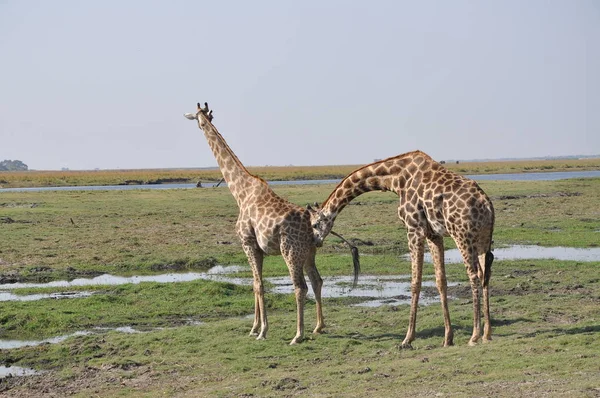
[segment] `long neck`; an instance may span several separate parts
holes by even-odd
[[[228,145],[225,140],[211,122],[206,121],[201,127],[212,151],[216,159],[224,179],[238,204],[244,199],[248,188],[258,181],[263,181],[257,177],[250,174]]]
[[[417,151],[384,160],[367,165],[356,170],[343,179],[321,206],[323,213],[334,218],[355,198],[366,192],[375,191],[392,191],[398,194],[401,189],[403,189],[409,176],[409,170],[417,166],[413,164],[414,153],[422,153]]]

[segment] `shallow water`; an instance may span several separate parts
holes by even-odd
[[[93,292],[64,292],[44,294],[18,295],[8,292],[4,292],[0,291],[0,301],[35,301],[43,299],[56,299],[79,298],[92,296]]]
[[[535,181],[539,181],[558,180],[576,178],[589,178],[600,177],[600,170],[593,170],[589,171],[546,172],[524,173],[500,174],[468,175],[465,176],[476,181],[485,180]],[[0,188],[0,192],[25,192],[29,191],[33,192],[46,191],[86,191],[109,190],[166,189],[195,189],[197,184],[189,183],[184,184],[153,184],[131,185],[103,186],[79,186],[45,187],[13,188]],[[303,180],[281,181],[268,181],[269,185],[298,185],[321,184],[332,184],[339,183],[340,179],[326,179],[322,180]],[[203,183],[203,187],[213,187],[217,184],[209,183]],[[225,188],[227,183],[221,183],[220,187]]]
[[[503,248],[498,248],[493,250],[495,260],[542,259],[554,259],[564,261],[580,261],[584,262],[595,261],[600,261],[600,248],[580,248],[558,247],[544,247],[532,245],[516,245]],[[445,250],[445,263],[462,263],[463,261],[458,249]],[[431,262],[431,257],[429,253],[425,253],[425,261]]]
[[[0,289],[9,290],[23,288],[72,287],[76,286],[133,284],[144,282],[172,283],[190,281],[201,279],[212,280],[242,285],[251,285],[253,279],[228,276],[227,272],[235,272],[246,268],[241,266],[219,267],[205,273],[191,273],[122,277],[107,274],[88,279],[83,278],[70,281],[57,281],[45,283],[17,283],[0,285]],[[390,299],[394,296],[401,296],[410,295],[410,276],[378,276],[364,275],[359,277],[359,283],[356,288],[352,288],[353,276],[324,277],[324,282],[322,290],[322,297],[326,298],[345,297],[358,297],[384,299]],[[276,293],[288,294],[293,292],[293,284],[288,276],[264,278],[271,285],[269,291]],[[18,301],[21,296],[26,301],[49,298],[59,295],[63,297],[86,297],[92,293],[86,292],[80,292],[84,294],[45,294],[20,296],[7,292],[0,292],[0,301],[4,298]],[[406,300],[397,299],[392,301],[395,305],[404,304]],[[434,286],[432,281],[423,281],[424,286]],[[314,298],[313,289],[309,287],[309,297]],[[310,286],[310,281],[306,277],[307,285]]]
[[[10,367],[0,366],[0,378],[3,378],[9,376],[29,376],[38,374],[41,373],[33,369],[25,368],[14,366]]]
[[[247,284],[248,278],[239,278],[227,277],[225,275],[248,269],[249,268],[238,266],[231,266],[225,267],[221,266],[217,266],[206,272],[202,273],[188,272],[190,273],[174,273],[154,275],[139,275],[127,277],[105,274],[92,278],[80,278],[69,281],[63,280],[44,283],[20,283],[4,284],[0,285],[0,291],[5,290],[11,290],[23,288],[37,288],[91,286],[110,285],[137,284],[144,282],[170,283],[191,281],[203,279],[228,282],[242,284]]]
[[[55,344],[60,343],[66,340],[71,337],[88,335],[93,333],[89,331],[79,331],[74,333],[55,337],[42,340],[0,340],[0,349],[12,349],[31,346],[35,346],[45,344]]]
[[[91,330],[85,330],[41,340],[4,340],[0,339],[0,350],[5,349],[13,349],[32,346],[36,346],[44,344],[58,344],[72,337],[80,336],[84,336],[109,332],[113,331],[126,334],[136,334],[143,333],[155,330],[161,330],[165,328],[160,327],[140,329],[133,328],[132,326],[123,326],[121,327],[96,327]],[[189,326],[198,326],[204,324],[200,321],[188,320],[182,324]]]

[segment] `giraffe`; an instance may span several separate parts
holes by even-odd
[[[265,255],[281,254],[286,262],[294,287],[297,309],[297,332],[290,344],[302,342],[304,335],[304,304],[308,288],[303,273],[308,275],[315,296],[317,317],[317,322],[313,333],[319,334],[325,326],[322,311],[321,298],[322,280],[315,263],[316,248],[310,222],[310,213],[307,209],[291,203],[275,194],[264,180],[249,173],[212,123],[213,115],[207,104],[203,107],[198,103],[196,113],[185,113],[186,118],[197,121],[199,127],[203,132],[216,159],[224,179],[236,201],[239,209],[239,213],[236,225],[236,231],[252,270],[255,301],[254,321],[250,334],[259,340],[266,339],[268,326],[262,277],[263,259]],[[355,266],[355,279],[358,271]]]
[[[417,150],[369,164],[356,170],[343,179],[320,206],[311,210],[311,220],[316,246],[320,247],[331,230],[336,217],[351,200],[368,191],[391,191],[399,196],[398,216],[406,226],[411,262],[411,304],[408,330],[401,348],[411,348],[411,343],[415,338],[416,316],[421,285],[425,240],[428,245],[433,259],[437,286],[439,292],[444,316],[445,332],[443,346],[453,345],[453,335],[447,301],[447,282],[445,274],[443,236],[451,236],[461,253],[469,279],[473,298],[473,332],[468,345],[476,345],[481,335],[480,295],[483,290],[483,309],[485,320],[483,341],[491,341],[491,330],[489,310],[489,282],[493,257],[491,250],[493,229],[495,218],[493,206],[489,198],[476,182],[448,170],[423,152]]]

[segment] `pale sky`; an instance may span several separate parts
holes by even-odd
[[[0,0],[0,159],[19,159],[34,169],[209,167],[217,165],[200,129],[182,115],[195,110],[195,103],[207,101],[215,113],[214,123],[245,166],[360,164],[418,149],[439,160],[600,154],[600,0],[432,1],[282,1],[136,1],[34,1]]]

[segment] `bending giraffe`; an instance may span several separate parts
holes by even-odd
[[[316,267],[315,260],[316,248],[311,227],[309,211],[289,202],[275,194],[264,180],[249,173],[212,123],[213,116],[206,103],[203,109],[198,102],[196,113],[188,113],[184,115],[188,119],[197,121],[199,127],[203,132],[216,159],[224,179],[236,201],[239,208],[239,214],[236,226],[236,231],[253,272],[253,287],[255,298],[255,312],[253,325],[250,334],[260,339],[266,339],[268,327],[266,308],[264,300],[264,287],[262,278],[263,258],[269,254],[281,254],[286,262],[294,286],[297,308],[297,332],[290,344],[302,342],[304,331],[304,304],[308,289],[304,277],[304,271],[309,276],[316,302],[317,323],[313,333],[320,333],[325,326],[322,313],[321,296],[322,280]],[[359,270],[355,267],[355,278]]]
[[[421,284],[424,253],[424,242],[427,241],[433,260],[437,285],[444,314],[445,336],[443,346],[453,345],[453,334],[447,302],[447,282],[445,274],[443,236],[452,236],[461,253],[471,285],[473,300],[473,331],[469,344],[474,346],[481,336],[480,296],[483,289],[483,309],[485,320],[483,341],[491,340],[491,330],[489,310],[489,283],[493,258],[491,251],[492,237],[495,217],[492,203],[482,189],[473,181],[446,169],[422,151],[414,151],[373,163],[356,170],[343,179],[320,207],[310,212],[316,246],[321,246],[332,227],[337,216],[348,203],[365,192],[378,190],[395,192],[399,197],[398,216],[406,225],[411,261],[411,307],[407,334],[402,343],[402,348],[410,348],[415,337],[416,317]]]

